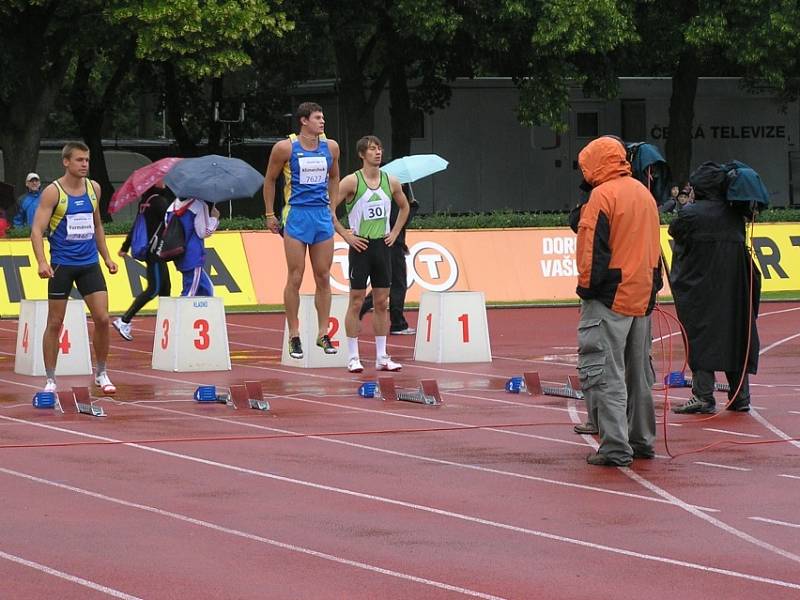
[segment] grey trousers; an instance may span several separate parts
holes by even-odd
[[[714,394],[715,384],[715,377],[714,372],[697,370],[692,372],[692,392],[695,397],[711,404],[715,404]],[[729,401],[739,385],[742,372],[725,372],[726,378],[731,390],[727,393]],[[737,401],[749,402],[750,398],[749,383],[749,375],[745,373],[741,388],[737,397]]]
[[[650,358],[652,340],[650,317],[632,317],[618,314],[596,300],[582,300],[578,331],[578,369],[582,387],[590,413],[589,419],[596,418],[600,439],[599,452],[612,460],[625,463],[632,459],[634,451],[649,452],[653,449],[656,428],[654,408],[651,389],[655,379]]]

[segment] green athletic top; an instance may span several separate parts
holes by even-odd
[[[386,236],[390,231],[389,222],[392,195],[388,175],[380,170],[380,184],[377,188],[373,189],[368,186],[360,169],[355,173],[357,181],[357,187],[352,201],[346,203],[346,209],[350,226],[354,233],[361,237],[369,239],[380,239]]]

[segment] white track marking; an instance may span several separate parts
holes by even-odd
[[[713,432],[736,436],[754,438],[761,438],[762,436],[755,434],[751,434],[721,429],[713,428],[702,428],[703,430]]]
[[[765,518],[759,517],[748,517],[752,520],[771,524],[784,526],[794,528],[800,528],[800,524],[787,522]]]
[[[793,475],[787,474],[780,474],[779,476],[781,477],[795,479],[800,480],[800,476]]]
[[[249,540],[263,543],[286,550],[312,556],[333,562],[438,588],[488,600],[501,600],[499,597],[436,581],[364,563],[303,547],[278,541],[180,514],[160,509],[156,507],[124,500],[96,492],[0,467],[0,472],[17,477],[84,495],[100,500],[143,511]],[[119,596],[126,598],[133,598],[128,596]]]
[[[729,525],[718,519],[699,510],[636,473],[629,467],[616,467],[623,473],[637,483],[693,515],[726,532],[744,541],[798,563],[800,563],[800,557],[790,552],[761,540]],[[600,446],[591,436],[583,435],[596,450]],[[580,422],[576,411],[570,415],[576,424]],[[569,403],[574,407],[574,401],[570,398]]]
[[[36,562],[19,557],[15,555],[0,551],[0,559],[4,559],[33,569],[49,575],[57,577],[78,585],[100,592],[115,598],[119,598],[125,600],[142,600],[139,598],[77,576],[66,573]],[[5,471],[5,469],[0,469],[0,471]]]
[[[776,347],[794,339],[800,337],[800,333],[795,334],[777,341],[762,349],[759,353],[759,355],[762,355]]]
[[[719,464],[700,461],[695,461],[694,465],[695,464],[717,468],[737,471],[748,472],[752,470],[748,468]]]
[[[792,308],[784,309],[780,310],[767,312],[763,312],[759,314],[759,318],[769,316],[791,312],[799,311],[800,307],[794,307]]]
[[[705,572],[729,576],[787,588],[800,590],[800,584],[748,574],[650,554],[643,553],[531,529],[422,505],[299,480],[189,456],[136,444],[123,444],[128,446],[207,465],[289,483],[296,483],[319,490],[343,493],[351,496],[384,502],[393,505],[472,523],[590,549]],[[316,552],[217,525],[182,515],[119,499],[0,467],[0,472],[51,485],[104,500],[170,517],[226,533],[309,554],[364,568],[371,567],[329,555],[322,556]],[[61,431],[92,438],[103,438],[98,436],[66,430]],[[59,430],[60,428],[34,423],[28,424]]]

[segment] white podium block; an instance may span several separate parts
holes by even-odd
[[[419,310],[414,352],[414,360],[426,362],[444,363],[457,362],[492,362],[484,294],[480,292],[433,292],[427,291],[422,293]]]
[[[229,347],[223,300],[217,297],[161,297],[159,303],[153,344],[152,361],[152,369],[185,372],[231,370]]]
[[[332,294],[329,321],[328,335],[333,345],[339,351],[335,354],[325,354],[323,350],[316,345],[318,330],[318,321],[313,294],[300,294],[299,320],[299,332],[304,355],[302,359],[296,359],[289,356],[288,343],[289,338],[288,323],[285,325],[281,363],[287,366],[306,368],[346,367],[348,360],[345,329],[345,320],[349,296],[344,294]]]
[[[42,347],[43,335],[47,324],[48,300],[23,300],[20,306],[14,372],[20,374],[34,376],[45,376]],[[59,336],[59,352],[56,369],[56,375],[86,375],[92,373],[91,359],[84,302],[80,300],[68,300],[63,326]]]

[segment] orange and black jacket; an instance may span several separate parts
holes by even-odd
[[[577,241],[578,280],[577,293],[580,298],[598,300],[615,312],[628,316],[642,316],[650,314],[654,306],[656,293],[662,286],[660,261],[659,218],[655,201],[646,187],[632,177],[624,146],[615,138],[601,137],[588,144],[579,155],[579,163],[585,179],[593,188],[587,203],[581,207]]]

